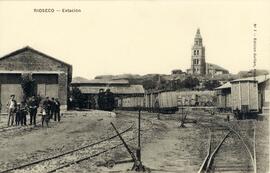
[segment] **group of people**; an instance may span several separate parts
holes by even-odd
[[[49,120],[53,118],[55,122],[56,121],[60,121],[60,105],[61,107],[59,100],[57,99],[46,97],[46,98],[42,103],[40,107],[40,101],[34,96],[31,97],[25,101],[20,102],[22,103],[18,103],[15,99],[15,95],[11,95],[9,100],[7,104],[8,116],[8,121],[7,125],[9,126],[18,125],[23,125],[21,126],[27,125],[27,116],[29,113],[30,120],[29,125],[33,125],[36,126],[36,117],[38,112],[38,108],[41,107],[41,113],[40,111],[42,118],[41,117],[42,126],[43,126],[45,122],[48,127]]]
[[[106,89],[105,93],[104,90],[105,89],[100,89],[98,95],[98,106],[100,110],[111,111],[114,109],[115,105],[115,101],[114,94],[109,90],[111,89]]]

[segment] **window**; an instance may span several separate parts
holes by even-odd
[[[199,55],[199,50],[197,50],[197,55]]]
[[[196,50],[194,50],[194,55],[196,55]]]

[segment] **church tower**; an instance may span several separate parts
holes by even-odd
[[[194,39],[194,45],[192,47],[191,65],[190,73],[193,74],[204,75],[206,74],[206,70],[205,53],[205,47],[203,46],[202,39],[200,32],[200,28],[199,30],[198,28]]]

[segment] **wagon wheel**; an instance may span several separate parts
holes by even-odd
[[[106,167],[110,169],[114,167],[116,163],[115,162],[114,160],[108,160],[106,163]]]

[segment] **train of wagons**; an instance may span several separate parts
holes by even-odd
[[[148,92],[143,96],[137,96],[131,97],[121,98],[117,100],[117,108],[124,110],[136,110],[139,108],[150,112],[171,113],[176,113],[179,109],[184,107],[203,108],[207,109],[210,108],[217,112],[230,112],[234,113],[237,118],[241,119],[245,116],[256,115],[261,112],[262,108],[262,101],[259,87],[257,81],[251,80],[236,80],[229,82],[229,87],[220,90],[208,91],[170,91]]]
[[[217,102],[217,96],[216,91],[160,91],[158,92],[150,92],[146,93],[143,97],[141,96],[137,96],[121,98],[117,100],[117,105],[118,109],[127,110],[137,110],[138,108],[151,112],[170,113],[174,113],[178,111],[179,107],[211,107],[216,106]]]

